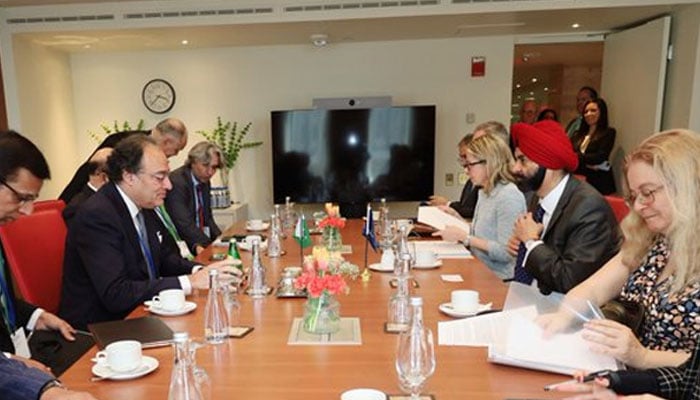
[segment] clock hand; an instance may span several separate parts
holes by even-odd
[[[161,98],[164,99],[165,99],[162,95],[158,94],[150,103],[151,106],[153,106],[156,101]]]

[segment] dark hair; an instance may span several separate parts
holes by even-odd
[[[594,103],[598,105],[600,115],[598,121],[596,125],[596,131],[600,131],[608,129],[609,127],[608,110],[606,102],[601,98],[597,98],[589,101],[585,103],[584,108],[584,114],[585,112],[585,108],[589,104]],[[589,130],[589,126],[585,119],[582,119],[579,131],[587,134]]]
[[[140,171],[144,152],[144,148],[148,145],[152,145],[157,146],[156,142],[150,136],[140,135],[133,135],[120,141],[115,147],[113,153],[107,158],[107,174],[110,180],[115,183],[120,183],[123,179],[123,172],[136,173]]]
[[[591,99],[598,99],[599,97],[597,91],[593,88],[589,86],[584,86],[579,89],[579,92],[584,90],[589,92]]]
[[[0,178],[6,181],[14,178],[19,169],[23,168],[29,171],[33,175],[41,180],[50,179],[50,172],[48,164],[42,153],[31,141],[15,131],[2,131],[0,134]]]
[[[542,110],[539,112],[537,119],[538,122],[544,120],[547,113],[549,113],[553,114],[553,120],[558,122],[558,115],[556,111],[554,109],[550,108],[546,108]]]

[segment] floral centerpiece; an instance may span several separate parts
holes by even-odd
[[[344,228],[346,220],[340,216],[339,206],[335,205],[335,206],[331,203],[326,203],[325,206],[326,217],[320,220],[317,227],[322,230],[322,237],[324,246],[330,251],[337,251],[341,249],[342,245],[342,237],[340,233],[340,229]]]
[[[336,296],[342,293],[348,294],[349,290],[345,278],[355,279],[359,273],[359,267],[347,261],[337,252],[331,252],[324,247],[315,246],[311,255],[304,258],[304,266],[302,274],[295,281],[295,289],[305,289],[308,295],[303,318],[303,329],[310,333],[320,334],[336,332],[340,327],[340,318],[339,305]]]

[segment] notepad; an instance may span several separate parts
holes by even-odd
[[[173,332],[163,321],[156,317],[146,316],[146,317],[89,324],[88,328],[93,335],[95,342],[100,349],[104,349],[109,344],[116,341],[125,340],[135,340],[141,342],[143,348],[159,347],[172,344]]]

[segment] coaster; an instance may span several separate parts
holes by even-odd
[[[273,290],[273,287],[269,286],[266,289],[266,296],[271,294]],[[245,294],[250,296],[250,287],[245,290]]]
[[[395,278],[391,280],[390,281],[390,287],[395,288],[397,288],[397,279]],[[414,288],[419,288],[420,286],[416,280],[415,279],[411,279],[413,289]]]
[[[356,317],[341,317],[340,328],[338,332],[330,334],[311,334],[304,331],[302,318],[294,318],[290,331],[287,344],[290,345],[362,345],[360,319]]]
[[[402,324],[390,323],[386,322],[385,324],[384,322],[384,329],[385,333],[396,334],[403,332],[407,330],[408,330],[409,326],[408,324]]]
[[[409,395],[391,395],[391,394],[387,396],[387,400],[411,400],[411,396]],[[419,400],[435,400],[435,396],[431,394],[424,394],[419,396]]]
[[[254,328],[253,327],[245,326],[236,326],[232,327],[229,327],[229,335],[227,335],[231,338],[242,338],[248,334],[248,333],[252,332]]]

